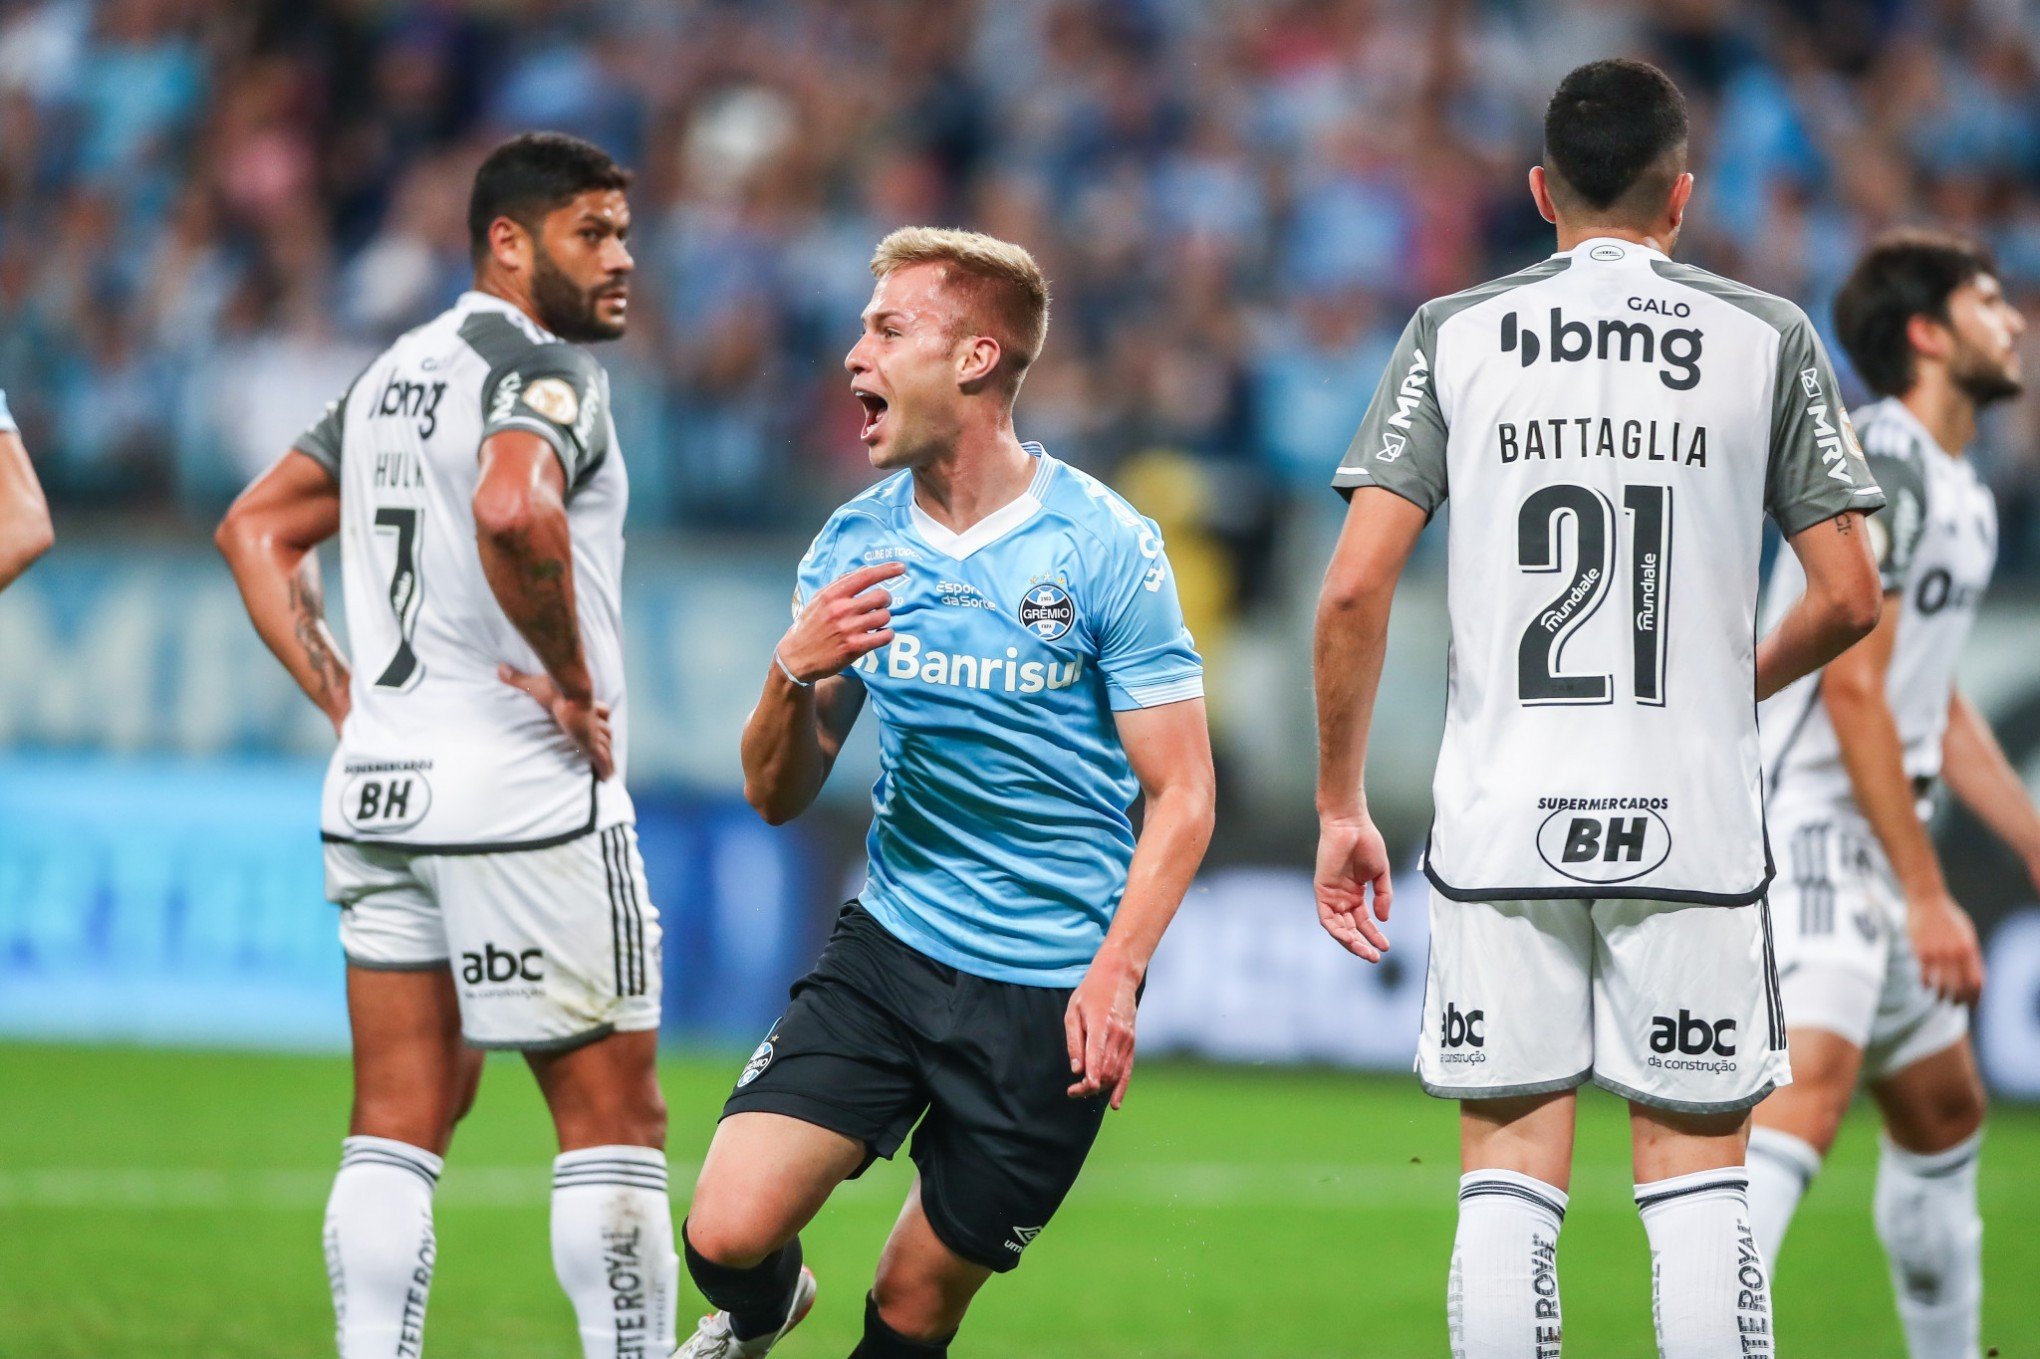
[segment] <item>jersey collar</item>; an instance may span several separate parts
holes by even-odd
[[[1668,260],[1668,256],[1654,247],[1616,237],[1593,237],[1582,241],[1570,251],[1555,252],[1550,258],[1586,258],[1609,262],[1634,255],[1645,259]],[[1613,247],[1619,254],[1594,254],[1595,250],[1602,247]]]
[[[961,561],[1007,536],[1033,518],[1042,507],[1042,495],[1057,466],[1039,443],[1023,443],[1023,448],[1038,460],[1037,472],[1025,492],[960,533],[951,530],[934,519],[913,499],[911,478],[908,479],[908,508],[910,521],[916,531],[930,547],[955,560]]]
[[[462,291],[454,306],[462,312],[491,311],[511,319],[540,343],[557,342],[559,337],[538,324],[520,308],[497,296],[475,289]]]

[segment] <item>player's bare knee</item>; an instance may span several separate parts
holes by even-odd
[[[893,1331],[912,1340],[941,1341],[956,1332],[969,1301],[967,1292],[962,1296],[943,1286],[943,1281],[924,1270],[900,1266],[890,1252],[882,1258],[872,1291],[881,1319]]]
[[[747,1269],[760,1263],[792,1238],[793,1232],[779,1233],[777,1224],[766,1221],[764,1214],[750,1210],[747,1196],[723,1193],[719,1187],[698,1184],[686,1218],[685,1229],[687,1242],[694,1252],[716,1265],[732,1269]]]

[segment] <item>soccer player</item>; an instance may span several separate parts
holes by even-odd
[[[217,535],[260,635],[340,735],[322,797],[328,895],[339,905],[354,1053],[354,1106],[324,1229],[342,1359],[417,1353],[434,1262],[432,1198],[454,1125],[474,1096],[483,1048],[522,1050],[551,1110],[559,1139],[552,1201],[551,1252],[590,1359],[644,1359],[671,1351],[678,1283],[663,1148],[666,1116],[653,1069],[660,1000],[660,926],[646,890],[623,773],[626,719],[619,603],[627,481],[603,371],[582,345],[624,333],[630,280],[628,173],[596,147],[565,135],[525,134],[494,148],[475,175],[468,212],[475,286],[442,315],[396,340],[229,512]],[[314,546],[339,534],[353,668],[325,625]]]
[[[1577,1087],[1590,1079],[1630,1103],[1636,1200],[1650,1244],[1659,1351],[1668,1359],[1772,1354],[1768,1276],[1748,1226],[1744,1148],[1750,1108],[1789,1076],[1770,953],[1756,701],[1827,661],[1874,626],[1881,601],[1861,514],[1884,503],[1849,434],[1827,359],[1805,315],[1786,302],[1670,259],[1691,193],[1684,98],[1656,67],[1613,59],[1574,69],[1551,98],[1531,194],[1556,229],[1559,253],[1518,273],[1424,305],[1412,320],[1335,479],[1351,506],[1319,603],[1316,666],[1320,733],[1318,905],[1328,932],[1370,962],[1386,950],[1391,866],[1362,791],[1364,753],[1394,584],[1426,519],[1450,498],[1446,720],[1425,869],[1432,885],[1431,950],[1417,1067],[1426,1091],[1463,1102],[1460,1212],[1447,1289],[1452,1350],[1463,1359],[1555,1357],[1562,1335],[1555,1253],[1569,1180]],[[1759,646],[1754,629],[1764,515],[1784,531],[1811,587]]]
[[[0,590],[4,590],[49,549],[53,542],[53,531],[47,504],[4,396],[0,392]]]
[[[897,1149],[911,1128],[918,1177],[882,1254],[866,1305],[858,1359],[916,1359],[944,1354],[973,1296],[991,1274],[1012,1269],[1061,1203],[1133,1070],[1135,1007],[1149,959],[1201,859],[1211,831],[1214,792],[1201,675],[1157,528],[1101,483],[1014,435],[1013,400],[1047,330],[1047,283],[1024,249],[974,233],[908,227],[885,238],[870,265],[878,281],[847,363],[872,464],[893,474],[831,516],[799,567],[794,623],[776,648],[742,742],[747,798],[768,822],[783,823],[809,807],[867,700],[881,727],[866,887],[841,913],[821,958],[738,1078],[702,1170],[684,1233],[689,1271],[716,1309],[679,1353],[689,1359],[761,1356],[808,1311],[815,1293],[797,1237],[836,1186]],[[1147,811],[1137,839],[1126,810],[1143,790]]]
[[[2019,393],[2021,317],[2002,293],[1990,254],[1966,240],[1910,232],[1876,242],[1836,298],[1837,333],[1863,379],[1882,399],[1859,414],[1858,428],[1873,473],[1892,505],[1871,527],[1887,604],[1872,636],[1760,709],[1772,826],[1782,862],[1776,929],[1783,1002],[1796,1082],[1759,1105],[1750,1147],[1751,1211],[1760,1248],[1772,1259],[1800,1198],[1831,1145],[1858,1079],[1867,1080],[1886,1124],[1874,1208],[1913,1359],[1971,1359],[1979,1353],[1981,1234],[1976,1178],[1985,1096],[1967,1034],[1967,1012],[1984,980],[1976,929],[1948,891],[1926,824],[1941,780],[2019,856],[2040,884],[2040,814],[1979,713],[1955,685],[1955,666],[1995,563],[1996,519],[1992,496],[1963,455],[1982,407]],[[1801,595],[1803,580],[1782,561],[1766,597],[1774,614]]]

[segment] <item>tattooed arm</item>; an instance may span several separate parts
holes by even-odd
[[[609,778],[613,765],[608,705],[596,703],[576,614],[570,530],[564,501],[566,485],[561,461],[550,442],[525,430],[504,428],[482,443],[480,480],[473,501],[479,551],[486,578],[499,605],[540,658],[545,674],[529,676],[503,665],[499,676],[540,703],[590,760],[599,778]]]
[[[216,531],[215,544],[228,562],[258,634],[338,732],[348,712],[350,669],[326,623],[315,547],[338,530],[340,511],[339,489],[330,470],[316,459],[294,448],[248,488],[232,505]]]
[[[1858,513],[1847,511],[1792,534],[1786,541],[1804,569],[1807,583],[1805,592],[1758,646],[1756,696],[1760,701],[1823,666],[1871,632],[1880,618],[1882,593],[1877,564]]]

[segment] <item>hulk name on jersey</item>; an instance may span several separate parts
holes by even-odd
[[[1424,863],[1434,886],[1453,899],[1621,896],[1729,904],[1757,899],[1772,875],[1762,822],[1760,749],[1753,710],[1756,606],[1764,514],[1791,535],[1844,511],[1877,509],[1883,500],[1853,441],[1827,358],[1807,318],[1793,305],[1626,241],[1599,237],[1508,277],[1424,305],[1409,325],[1333,484],[1344,490],[1379,485],[1434,513],[1450,494],[1468,525],[1507,525],[1505,532],[1448,534],[1451,635],[1446,730],[1434,784],[1436,819]]]
[[[1968,458],[1945,452],[1903,402],[1887,398],[1863,410],[1858,429],[1873,473],[1891,503],[1870,525],[1884,590],[1896,596],[1900,613],[1887,675],[1886,694],[1902,741],[1904,770],[1924,799],[1941,771],[1942,748],[1958,660],[1992,576],[1998,546],[1995,501]],[[1816,674],[1802,679],[1765,703],[1760,712],[1773,804],[1854,811],[1853,791]],[[1776,618],[1804,592],[1805,580],[1797,562],[1787,554],[1778,559],[1765,599],[1767,617]]]
[[[354,667],[350,711],[326,779],[322,817],[324,838],[420,849],[538,847],[633,819],[622,776],[627,739],[619,593],[628,484],[610,416],[606,375],[587,351],[559,340],[506,301],[471,290],[444,314],[396,340],[296,444],[334,473],[341,490],[341,549],[347,629]],[[555,450],[565,475],[577,612],[597,700],[611,705],[617,776],[598,784],[587,761],[537,702],[497,679],[498,663],[542,674],[540,659],[500,608],[482,572],[471,504],[480,475],[479,446],[491,434],[512,429],[535,433]]]
[[[1074,986],[1095,955],[1123,892],[1135,840],[1128,813],[1138,789],[1111,714],[1202,697],[1202,665],[1183,620],[1158,529],[1102,483],[1026,444],[1039,465],[1028,492],[958,535],[915,505],[911,474],[899,472],[843,506],[829,519],[801,564],[795,605],[851,570],[881,562],[903,562],[907,573],[888,582],[894,639],[843,673],[862,684],[880,725],[880,774],[873,788],[867,885],[858,899],[891,934],[923,954],[978,977],[1030,985]]]

